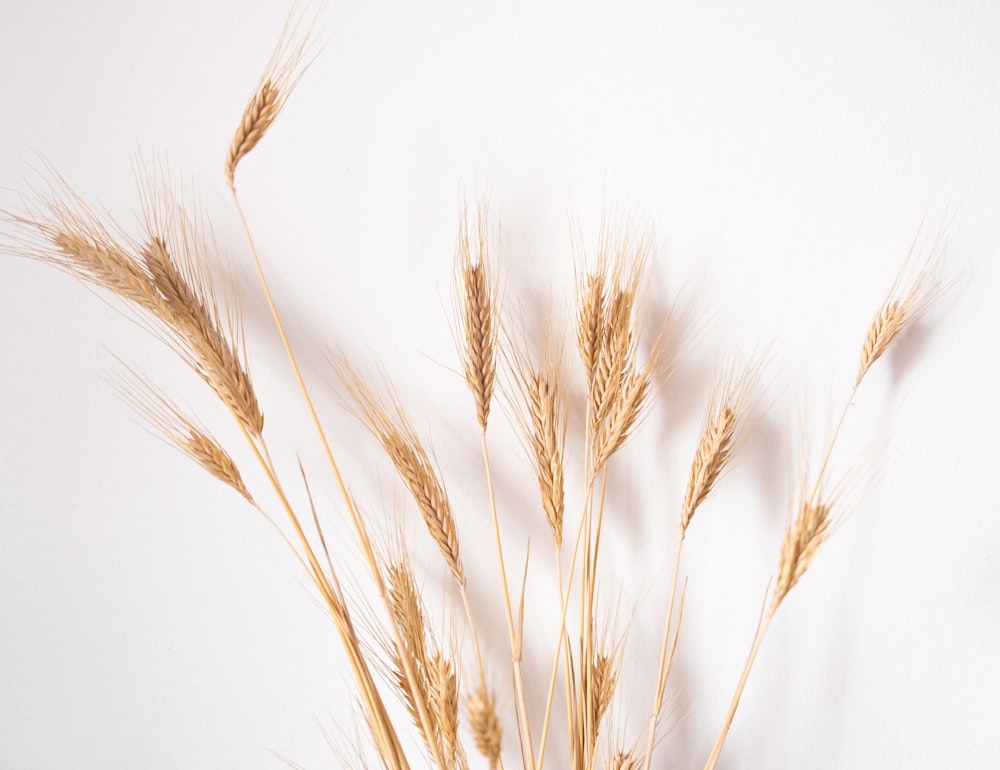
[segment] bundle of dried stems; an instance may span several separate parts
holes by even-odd
[[[332,558],[310,494],[307,510],[293,504],[287,486],[302,481],[282,478],[269,450],[268,432],[247,359],[238,303],[217,276],[214,245],[200,215],[190,213],[155,175],[140,188],[144,224],[132,235],[87,204],[59,178],[6,219],[14,228],[12,251],[62,269],[117,298],[207,384],[232,416],[247,446],[226,448],[179,405],[142,377],[130,377],[122,388],[150,423],[209,473],[229,486],[271,520],[299,560],[328,609],[350,662],[371,744],[355,752],[360,762],[395,770],[426,766],[447,770],[483,763],[491,769],[518,762],[527,770],[540,770],[554,753],[575,770],[651,768],[664,736],[665,705],[680,634],[684,593],[679,580],[683,543],[704,501],[713,493],[755,421],[763,366],[761,359],[724,366],[711,394],[679,511],[677,542],[655,678],[648,696],[648,718],[628,741],[619,726],[607,724],[628,636],[611,627],[598,607],[607,487],[613,482],[612,459],[637,429],[667,371],[668,327],[652,341],[645,340],[642,295],[651,243],[628,232],[604,226],[595,257],[580,268],[573,325],[583,377],[574,384],[563,341],[550,333],[536,353],[503,323],[494,234],[485,204],[461,216],[455,271],[457,319],[464,372],[477,415],[496,552],[497,587],[505,612],[507,639],[485,640],[469,599],[460,528],[439,470],[397,397],[372,385],[345,361],[335,366],[359,416],[381,446],[410,493],[460,597],[462,634],[444,633],[429,622],[410,553],[401,541],[387,547],[383,531],[373,532],[344,479],[276,307],[237,194],[236,177],[242,159],[256,147],[280,112],[313,55],[309,18],[291,21],[244,111],[225,158],[224,175],[277,329],[365,562],[378,605],[372,607],[346,587],[363,580]],[[780,547],[775,579],[765,590],[764,608],[729,709],[703,767],[715,768],[767,627],[842,516],[840,488],[828,470],[841,427],[864,380],[898,337],[928,306],[936,288],[937,243],[923,260],[911,256],[863,338],[859,367],[819,466],[801,489]],[[561,613],[543,709],[531,708],[525,689],[522,654],[531,632],[523,620],[527,589],[508,568],[487,440],[497,381],[509,381],[510,408],[529,458],[541,510],[551,531]],[[507,648],[511,693],[497,686],[483,662],[483,646]],[[239,469],[244,462],[256,463],[269,483],[278,509],[267,511]],[[584,427],[581,470],[567,467],[567,426],[574,409]],[[567,513],[566,483],[575,476],[583,486],[583,508],[577,516]],[[499,703],[513,703],[513,714],[501,713]],[[462,673],[468,652],[475,666]],[[392,717],[405,712],[411,725]]]

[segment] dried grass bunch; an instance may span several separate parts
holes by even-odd
[[[340,468],[274,301],[236,188],[239,165],[271,127],[313,55],[308,18],[291,23],[243,113],[224,160],[225,178],[268,304],[369,574],[349,574],[327,546],[323,520],[309,491],[319,472],[284,479],[274,461],[244,344],[239,303],[218,277],[215,248],[202,215],[191,213],[154,172],[141,187],[142,227],[130,234],[88,204],[56,175],[49,188],[6,217],[14,226],[13,252],[57,267],[114,296],[188,365],[222,402],[246,442],[244,447],[225,447],[192,415],[143,377],[129,377],[123,387],[131,402],[165,437],[272,521],[305,570],[328,610],[350,663],[370,743],[353,752],[358,764],[392,769],[519,766],[531,770],[562,762],[574,770],[644,768],[661,765],[672,667],[681,636],[684,593],[680,568],[686,535],[758,419],[764,363],[759,359],[725,365],[712,390],[677,516],[678,533],[667,607],[660,608],[663,635],[656,640],[658,666],[644,705],[628,704],[645,715],[630,739],[610,720],[625,650],[639,642],[609,622],[600,601],[602,543],[613,523],[606,513],[607,489],[614,481],[613,458],[639,427],[671,364],[671,322],[649,322],[642,301],[651,242],[628,231],[604,226],[595,256],[580,264],[570,342],[552,334],[530,345],[504,318],[493,227],[485,204],[461,215],[455,268],[456,321],[464,373],[477,417],[495,553],[496,585],[504,607],[506,639],[485,638],[471,600],[461,529],[435,458],[391,388],[376,387],[345,360],[334,365],[344,390],[411,495],[460,601],[449,632],[433,625],[407,544],[364,514]],[[935,296],[936,243],[924,260],[912,255],[863,337],[859,367],[817,471],[806,478],[778,551],[776,578],[766,591],[745,667],[704,768],[715,768],[767,627],[843,515],[843,488],[828,470],[841,427],[872,368]],[[558,586],[526,588],[523,565],[510,563],[506,548],[513,537],[497,504],[487,435],[500,391],[529,458],[540,515],[548,524]],[[548,651],[552,674],[534,690],[545,689],[544,709],[527,697],[522,658],[526,645],[540,645],[525,622],[525,603],[540,590],[558,591],[558,637]],[[241,469],[248,462],[259,466],[271,490],[250,490]],[[485,649],[506,650],[510,670],[490,675]],[[566,487],[573,482],[582,485],[582,511],[568,511]],[[295,505],[291,489],[305,490],[308,506]],[[368,580],[373,603],[353,589]],[[580,365],[575,368],[566,348],[575,343]],[[572,418],[583,426],[581,437],[567,430]],[[570,435],[583,441],[571,454],[566,449]]]

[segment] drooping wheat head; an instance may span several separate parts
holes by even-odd
[[[458,585],[464,588],[466,579],[459,549],[459,538],[449,499],[427,452],[423,446],[398,400],[383,401],[348,364],[338,364],[338,373],[350,393],[364,423],[378,441],[412,496],[430,534]]]
[[[25,213],[9,216],[22,230],[19,253],[64,270],[88,284],[107,291],[126,303],[134,318],[169,345],[218,395],[249,435],[260,437],[264,422],[246,362],[238,309],[233,296],[219,296],[220,278],[211,271],[218,260],[212,244],[166,187],[152,178],[139,181],[144,216],[143,235],[137,239],[128,235],[110,216],[89,206],[57,175],[46,192],[27,204]]]
[[[120,384],[119,390],[140,414],[158,433],[218,480],[228,485],[255,507],[256,503],[247,488],[238,467],[229,454],[211,434],[183,412],[152,384],[140,377],[134,376],[131,381]]]
[[[318,52],[312,33],[317,17],[308,18],[293,13],[286,23],[278,42],[254,92],[247,104],[229,145],[224,168],[225,179],[230,189],[235,192],[235,172],[242,159],[255,148],[270,128],[284,107],[288,98]]]
[[[19,255],[45,263],[64,271],[90,285],[107,291],[155,317],[165,315],[169,312],[141,262],[136,261],[130,239],[115,222],[97,212],[75,193],[65,180],[52,172],[53,177],[44,191],[38,191],[30,198],[25,198],[22,213],[5,213],[6,218],[19,227],[12,250]]]
[[[214,391],[250,436],[259,438],[263,431],[264,422],[246,362],[239,297],[229,279],[220,280],[213,272],[212,265],[222,262],[207,226],[187,213],[167,185],[150,178],[142,191],[145,239],[139,254],[158,292],[169,309],[169,317],[163,319],[174,331],[179,344],[175,346],[189,365]]]

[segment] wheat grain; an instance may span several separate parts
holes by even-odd
[[[241,309],[235,292],[221,293],[220,288],[232,283],[213,277],[212,265],[220,262],[217,249],[207,236],[208,226],[189,215],[166,181],[159,180],[150,174],[140,189],[143,206],[145,241],[139,249],[138,259],[145,267],[166,309],[159,321],[169,329],[176,350],[186,362],[213,390],[249,435],[259,438],[263,431],[264,420],[241,347],[243,334]]]
[[[225,175],[227,183],[233,188],[236,168],[240,162],[259,142],[278,116],[286,97],[272,81],[269,79],[262,82],[248,103],[244,111],[239,124],[230,143],[225,166]]]
[[[46,189],[24,200],[24,210],[20,213],[4,212],[4,217],[18,227],[18,234],[10,250],[18,255],[51,265],[90,285],[106,290],[155,317],[167,311],[146,270],[133,258],[130,239],[114,221],[93,209],[53,170],[49,169],[51,176]]]
[[[636,238],[626,229],[620,233],[603,221],[594,270],[586,273],[578,291],[576,336],[588,384],[588,428],[592,443],[592,476],[596,474],[625,442],[641,418],[648,404],[653,374],[660,368],[662,349],[657,342],[644,363],[639,363],[640,295],[645,266],[651,250],[650,237]]]

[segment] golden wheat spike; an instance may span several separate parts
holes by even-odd
[[[293,10],[287,21],[277,44],[251,97],[247,103],[228,147],[224,170],[226,181],[231,190],[235,191],[235,172],[242,159],[255,148],[276,120],[294,89],[318,52],[313,34],[316,16],[309,18]]]

